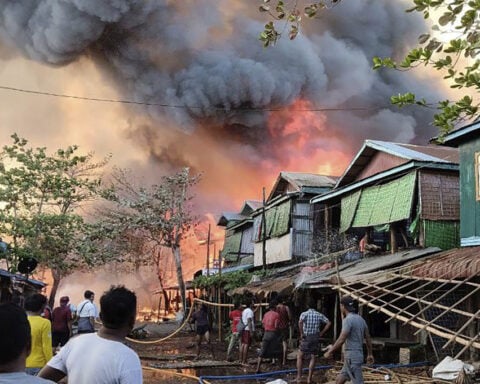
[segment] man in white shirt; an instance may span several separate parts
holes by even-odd
[[[134,293],[122,286],[113,287],[103,295],[100,301],[102,326],[97,333],[82,335],[72,338],[60,351],[57,355],[53,357],[41,371],[38,376],[57,382],[67,375],[69,382],[77,384],[142,384],[142,370],[140,360],[137,354],[124,344],[125,338],[132,330],[135,322],[136,312],[136,297]]]
[[[13,304],[10,303],[0,304],[0,383],[5,384],[53,384],[53,382],[34,376],[26,374],[26,357],[30,354],[31,346],[31,334],[30,325],[24,310]]]
[[[95,332],[95,327],[96,309],[93,303],[94,297],[94,292],[87,290],[84,293],[85,300],[80,303],[77,308],[78,328],[78,333],[91,333]]]
[[[241,364],[247,364],[248,350],[251,344],[253,336],[255,329],[254,318],[254,314],[252,308],[254,304],[253,300],[248,300],[246,303],[246,307],[242,313],[242,321],[244,325],[245,323],[245,328],[241,336],[241,355],[240,353],[241,360]]]

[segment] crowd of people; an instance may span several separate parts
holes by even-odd
[[[96,307],[93,303],[94,295],[90,290],[85,292],[85,299],[78,307],[78,312],[72,310],[68,304],[70,299],[65,296],[60,299],[60,306],[51,311],[51,318],[47,318],[44,311],[47,303],[46,297],[41,294],[33,294],[25,299],[24,309],[12,303],[0,304],[0,383],[23,383],[28,384],[61,382],[67,376],[70,383],[101,384],[111,383],[132,384],[141,384],[143,379],[140,360],[137,354],[124,344],[126,337],[134,327],[136,315],[137,301],[135,293],[122,286],[113,286],[100,298],[100,313],[101,327],[95,332]],[[80,336],[72,338],[72,324],[77,320]]]
[[[113,286],[100,298],[100,313],[101,327],[96,331],[95,323],[98,313],[94,300],[94,292],[87,290],[84,294],[84,300],[76,307],[69,304],[69,296],[61,297],[59,306],[46,313],[47,297],[38,293],[26,297],[23,308],[10,303],[0,305],[0,383],[43,383],[60,382],[67,376],[70,383],[114,383],[133,384],[142,383],[142,369],[138,355],[124,344],[126,336],[131,332],[135,324],[137,301],[135,293],[122,286]],[[358,304],[349,295],[340,299],[340,309],[343,320],[341,333],[337,340],[323,350],[325,358],[331,358],[335,352],[344,346],[344,365],[336,380],[336,384],[342,384],[349,380],[355,384],[363,384],[362,367],[364,360],[363,347],[365,341],[367,352],[366,363],[373,363],[371,340],[366,323],[358,313]],[[256,372],[260,373],[263,359],[278,359],[281,368],[287,363],[287,342],[294,322],[290,309],[283,298],[278,298],[270,302],[262,320],[263,335],[257,358]],[[331,326],[331,321],[317,310],[317,302],[310,298],[307,308],[298,318],[297,382],[301,382],[304,358],[309,359],[307,379],[307,384],[312,384],[316,357],[320,354],[321,342]],[[232,333],[227,351],[226,360],[233,361],[234,346],[239,345],[238,361],[245,366],[255,333],[255,311],[259,308],[251,298],[241,304],[237,301],[229,315]],[[209,345],[214,359],[214,351],[210,341],[210,321],[208,307],[201,302],[191,318],[191,323],[196,324],[196,360],[200,355],[200,350],[203,340]],[[72,337],[73,322],[78,323],[78,337]]]
[[[335,342],[324,349],[324,357],[328,359],[333,358],[333,353],[341,348],[345,343],[344,354],[344,365],[336,380],[336,384],[342,384],[350,380],[353,384],[363,384],[362,366],[364,362],[363,347],[365,341],[367,352],[367,364],[373,364],[372,348],[370,335],[365,321],[358,313],[358,303],[349,296],[344,296],[340,302],[341,315],[343,319],[341,332],[339,337]],[[283,298],[272,300],[262,320],[263,336],[257,359],[256,372],[261,374],[261,365],[264,358],[279,358],[281,368],[286,364],[287,354],[287,342],[293,321],[292,315]],[[296,381],[300,384],[302,375],[304,357],[309,359],[307,379],[307,384],[313,383],[313,378],[316,356],[320,354],[322,339],[331,326],[331,321],[323,314],[318,311],[316,301],[310,298],[307,310],[300,314],[298,322],[299,343],[296,362],[297,374]],[[255,329],[254,312],[254,304],[252,300],[246,300],[243,311],[241,303],[235,303],[234,308],[229,315],[231,322],[231,336],[227,351],[227,360],[232,362],[234,345],[239,344],[239,362],[245,365]]]

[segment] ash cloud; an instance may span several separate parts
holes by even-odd
[[[435,132],[428,124],[432,116],[424,110],[412,109],[399,110],[388,105],[389,96],[410,90],[428,99],[436,100],[440,97],[425,81],[388,71],[371,71],[372,56],[397,55],[414,42],[424,27],[421,18],[405,13],[406,3],[401,0],[381,2],[374,0],[344,1],[334,8],[323,13],[320,20],[305,21],[302,34],[292,43],[285,36],[274,48],[262,49],[257,36],[263,25],[251,1],[203,0],[177,2],[157,0],[3,0],[0,4],[0,37],[30,58],[52,65],[66,65],[84,56],[93,58],[126,98],[143,102],[182,106],[186,108],[145,107],[152,120],[152,126],[145,128],[144,137],[152,134],[156,125],[169,125],[188,132],[209,127],[210,135],[229,142],[237,154],[252,153],[244,147],[254,148],[262,156],[286,164],[282,150],[271,150],[277,139],[272,133],[283,130],[284,121],[275,118],[275,126],[267,130],[267,123],[274,112],[244,111],[245,108],[271,109],[289,105],[298,99],[308,100],[314,107],[345,108],[363,106],[365,111],[345,111],[319,114],[328,128],[321,132],[312,129],[310,146],[329,147],[331,137],[342,138],[345,152],[353,152],[365,138],[423,142]],[[160,162],[189,163],[180,153],[169,154],[167,146],[152,149],[155,159]]]

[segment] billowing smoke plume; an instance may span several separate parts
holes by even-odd
[[[235,158],[247,172],[276,171],[287,166],[293,171],[312,171],[300,167],[299,157],[310,159],[320,152],[353,154],[365,138],[423,142],[433,133],[427,124],[431,116],[420,110],[400,110],[388,105],[391,94],[412,90],[429,99],[438,99],[426,82],[389,71],[372,72],[372,56],[399,55],[421,32],[423,25],[420,19],[404,12],[407,5],[401,0],[380,1],[373,0],[343,1],[336,7],[321,14],[321,19],[305,21],[301,36],[291,43],[285,36],[272,48],[264,49],[257,38],[263,24],[254,1],[226,0],[154,1],[136,0],[4,0],[0,3],[0,36],[32,59],[53,65],[65,65],[82,57],[92,58],[121,91],[123,98],[153,104],[145,107],[151,119],[149,123],[140,125],[132,123],[131,135],[151,151],[152,159],[177,165],[190,165],[205,171],[214,153],[191,155],[198,146],[223,148],[224,155]],[[308,112],[313,118],[305,119],[299,109],[338,108],[343,110],[326,112]],[[279,113],[270,110],[292,105],[291,109]],[[231,169],[224,169],[224,178],[227,183]],[[196,140],[182,140],[192,132]],[[173,134],[164,127],[174,127]]]

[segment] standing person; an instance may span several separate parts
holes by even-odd
[[[242,366],[247,364],[248,351],[253,339],[253,334],[255,330],[254,318],[254,314],[252,309],[254,304],[253,300],[246,300],[246,307],[242,313],[242,319],[241,321],[245,324],[245,328],[241,336],[241,353],[240,351],[241,362]]]
[[[290,336],[291,314],[289,307],[286,304],[284,297],[279,297],[279,302],[276,309],[279,315],[279,325],[278,325],[280,337],[281,337],[283,350],[282,359],[282,366],[286,365],[287,351],[288,346],[287,341]]]
[[[53,348],[60,346],[64,346],[72,335],[72,315],[70,309],[68,305],[69,301],[69,296],[64,296],[60,298],[60,306],[54,309],[52,315],[52,344]]]
[[[30,324],[31,332],[31,352],[27,358],[26,363],[26,372],[31,375],[36,375],[45,365],[53,355],[51,332],[51,322],[48,320],[43,318],[41,315],[47,302],[47,298],[43,294],[36,293],[26,298],[24,306],[28,316],[28,320]]]
[[[327,317],[316,310],[316,301],[311,297],[308,302],[308,310],[302,313],[301,313],[298,324],[299,328],[300,345],[297,357],[297,383],[300,383],[302,371],[303,355],[310,355],[310,359],[307,380],[307,384],[312,383],[313,370],[314,368],[316,355],[319,351],[320,347],[320,338],[327,332],[331,325],[331,323]]]
[[[339,338],[336,341],[327,351],[323,356],[327,358],[332,357],[334,351],[340,348],[345,342],[344,359],[344,365],[336,380],[336,384],[342,384],[349,380],[354,384],[363,384],[362,364],[364,360],[363,349],[363,341],[365,340],[367,348],[367,364],[373,364],[374,360],[372,353],[372,347],[371,340],[367,325],[365,321],[358,313],[357,303],[349,296],[343,296],[340,301],[340,309],[343,317],[342,328]]]
[[[77,316],[78,320],[78,333],[91,333],[95,332],[95,326],[96,309],[93,303],[94,297],[94,292],[87,290],[84,293],[85,300],[81,302],[78,306]]]
[[[5,384],[53,384],[53,382],[37,377],[29,375],[25,372],[26,366],[26,357],[30,354],[31,344],[31,335],[30,324],[24,310],[13,304],[10,303],[0,304],[0,383]]]
[[[55,355],[41,371],[38,376],[57,382],[66,376],[69,382],[76,384],[113,383],[142,384],[142,370],[139,357],[132,349],[125,345],[125,338],[131,331],[135,323],[137,301],[135,293],[122,286],[112,286],[109,291],[105,292],[100,300],[101,311],[100,316],[102,326],[97,333],[88,334],[73,338]]]
[[[206,343],[210,345],[212,357],[214,357],[213,347],[210,342],[209,324],[208,309],[205,304],[198,304],[199,308],[192,316],[191,323],[196,323],[196,355],[195,360],[198,360],[200,356],[200,347],[203,339],[205,339]]]
[[[269,310],[264,316],[262,321],[264,332],[261,348],[258,358],[257,363],[257,367],[256,374],[260,373],[260,368],[263,357],[268,357],[267,355],[272,352],[276,350],[276,344],[280,341],[279,328],[279,322],[280,318],[278,313],[276,310],[277,302],[269,302]]]
[[[232,332],[229,343],[227,351],[227,361],[233,361],[231,355],[233,348],[239,341],[240,336],[238,331],[237,326],[241,320],[242,314],[242,309],[241,304],[238,300],[234,305],[234,309],[229,313],[229,318],[231,322],[231,332]],[[241,351],[241,345],[239,348],[239,355]]]

